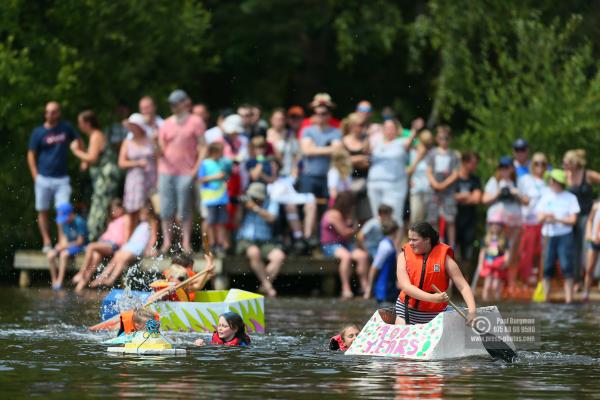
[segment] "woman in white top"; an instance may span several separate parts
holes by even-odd
[[[384,122],[383,141],[373,148],[371,162],[367,183],[367,188],[372,214],[377,215],[380,204],[384,202],[394,208],[393,217],[400,228],[404,226],[403,217],[404,207],[408,189],[408,177],[407,168],[409,147],[416,134],[416,130],[411,130],[411,135],[407,138],[398,138],[400,125],[397,121],[391,119]]]
[[[408,171],[410,176],[410,220],[411,224],[427,220],[427,206],[431,198],[432,190],[427,175],[427,170],[428,164],[426,158],[428,152],[433,147],[434,141],[432,133],[428,130],[422,130],[419,135],[419,142],[415,149],[411,149],[410,154],[410,160],[411,166]]]

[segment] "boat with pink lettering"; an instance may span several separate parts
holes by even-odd
[[[465,325],[464,319],[453,309],[441,313],[428,323],[413,325],[394,325],[395,315],[391,309],[379,309],[372,316],[346,353],[346,355],[359,355],[380,356],[414,360],[437,360],[452,359],[475,356],[482,356],[489,357],[488,352],[482,343],[482,337],[470,327]],[[505,342],[514,350],[513,341],[501,315],[496,306],[477,308],[477,317],[475,321],[475,325],[480,333],[485,332],[491,333]]]

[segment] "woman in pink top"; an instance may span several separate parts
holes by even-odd
[[[205,125],[201,118],[189,112],[189,98],[183,90],[175,90],[168,98],[173,114],[172,116],[165,120],[159,131],[158,140],[161,152],[158,165],[159,178],[158,186],[160,201],[160,213],[163,236],[162,252],[168,252],[172,244],[172,231],[174,227],[176,217],[181,224],[182,230],[182,246],[184,251],[191,251],[191,243],[193,200],[193,189],[195,176],[206,148],[204,138]]]
[[[356,261],[356,270],[363,292],[367,291],[368,285],[368,253],[362,249],[354,248],[351,243],[351,238],[357,232],[351,227],[351,223],[355,202],[354,195],[350,192],[342,192],[336,197],[335,202],[332,208],[325,212],[322,218],[320,228],[322,249],[325,256],[330,257],[334,257],[340,261],[339,269],[339,273],[342,286],[342,299],[348,299],[354,297],[351,287],[350,282],[352,274],[352,262]]]
[[[75,291],[80,293],[90,280],[93,273],[98,267],[103,259],[111,256],[127,241],[126,228],[126,219],[125,212],[120,199],[114,199],[111,203],[111,214],[112,220],[105,231],[97,242],[93,242],[87,245],[83,263],[78,273],[73,277],[72,282],[77,285]]]

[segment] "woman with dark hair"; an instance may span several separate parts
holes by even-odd
[[[356,231],[352,226],[352,218],[355,205],[355,199],[352,192],[342,192],[336,198],[333,207],[326,211],[322,218],[320,228],[322,249],[325,256],[330,257],[334,257],[340,261],[339,269],[339,273],[342,286],[342,298],[347,299],[352,298],[354,295],[351,288],[350,281],[352,274],[352,262],[356,261],[356,270],[361,286],[363,293],[368,289],[368,253],[362,249],[354,248],[350,241]]]
[[[217,330],[213,333],[210,344],[230,346],[247,346],[251,344],[250,337],[246,334],[245,325],[241,316],[234,312],[225,312],[219,316]],[[195,345],[202,346],[206,344],[203,339],[199,338],[195,341]]]
[[[403,248],[403,252],[398,256],[397,267],[397,276],[401,291],[396,304],[396,325],[427,323],[446,309],[449,297],[446,292],[451,280],[461,294],[468,307],[468,324],[475,318],[476,306],[474,296],[459,267],[453,258],[453,250],[447,245],[439,242],[439,235],[429,223],[422,222],[410,225],[408,233],[408,242]],[[433,286],[437,286],[442,293],[437,293]]]
[[[89,168],[93,190],[90,209],[88,215],[87,225],[89,234],[88,241],[96,241],[105,230],[110,202],[115,197],[118,186],[120,171],[115,162],[116,158],[109,144],[105,135],[100,129],[98,121],[94,112],[90,110],[85,110],[78,115],[78,128],[89,137],[88,150],[82,150],[72,141],[71,148],[74,155],[81,160],[81,170]]]

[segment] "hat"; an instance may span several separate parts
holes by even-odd
[[[237,114],[233,114],[227,117],[226,117],[222,124],[222,128],[225,134],[241,133],[244,132],[244,128],[241,116]]]
[[[295,105],[296,106],[291,106],[287,111],[287,116],[291,117],[296,116],[300,117],[304,117],[305,115],[303,108],[301,106]]]
[[[525,139],[519,138],[518,139],[514,141],[512,145],[513,149],[517,150],[520,149],[527,149],[528,147],[528,143]]]
[[[259,182],[255,182],[250,184],[245,194],[254,199],[260,200],[264,200],[266,197],[266,188],[264,184]]]
[[[71,204],[69,203],[64,203],[57,206],[56,209],[57,214],[56,219],[56,223],[59,224],[63,224],[67,222],[71,213],[73,212],[73,208]]]
[[[488,216],[487,221],[488,224],[504,224],[504,220],[502,212],[498,211]]]
[[[567,182],[567,180],[566,175],[564,171],[560,169],[552,169],[554,170],[550,171],[549,176],[551,179],[564,186],[566,186]]]
[[[512,165],[513,165],[513,161],[511,157],[509,156],[502,156],[499,161],[497,167],[508,167]]]
[[[168,100],[169,104],[174,105],[176,105],[188,99],[189,97],[186,92],[180,89],[177,89],[170,93]]]
[[[312,102],[308,105],[312,108],[315,108],[321,106],[331,108],[335,107],[335,103],[332,102],[331,96],[327,93],[317,93],[313,98]]]
[[[140,127],[140,128],[144,129],[145,125],[145,119],[143,115],[139,113],[134,113],[129,116],[128,121],[129,124],[134,124]]]

